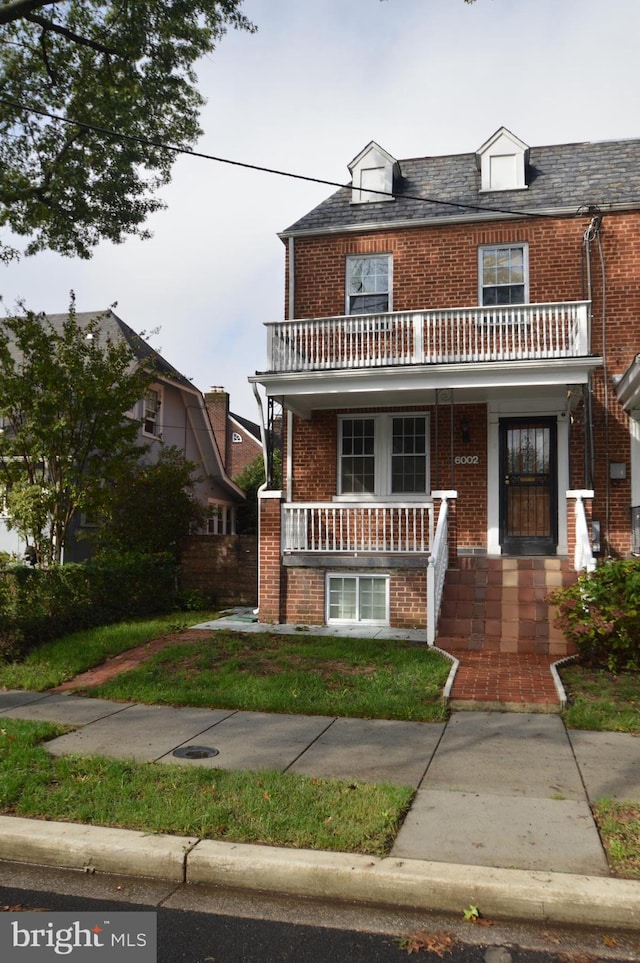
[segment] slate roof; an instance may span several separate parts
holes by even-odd
[[[619,141],[579,143],[530,148],[526,175],[527,189],[487,192],[480,192],[480,174],[475,153],[399,160],[401,175],[394,188],[395,200],[351,205],[351,187],[343,187],[281,233],[281,237],[300,234],[364,230],[440,220],[483,220],[503,217],[505,212],[517,215],[552,213],[574,214],[595,205],[602,211],[640,207],[640,139]]]
[[[160,377],[166,378],[179,385],[194,390],[193,384],[149,345],[147,341],[115,314],[110,308],[104,311],[86,312],[76,312],[75,319],[79,327],[85,327],[91,320],[99,319],[100,329],[104,337],[113,341],[122,340],[126,341],[138,362],[152,358],[154,369]],[[64,323],[68,317],[68,313],[63,314],[47,314],[46,318],[57,331],[61,331]]]

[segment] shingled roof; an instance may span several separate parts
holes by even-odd
[[[640,140],[589,142],[530,148],[526,177],[527,189],[482,191],[476,153],[399,160],[400,175],[394,187],[395,200],[355,204],[351,204],[351,186],[341,188],[311,211],[281,233],[281,237],[417,225],[438,221],[475,221],[533,214],[574,214],[594,206],[603,212],[640,207]]]
[[[102,311],[86,312],[76,312],[75,320],[79,327],[84,328],[93,320],[98,320],[101,334],[105,339],[114,342],[125,340],[137,361],[141,362],[151,358],[154,371],[160,376],[170,380],[179,385],[193,389],[193,384],[154,349],[147,342],[141,335],[137,333],[110,309]],[[63,324],[68,318],[68,314],[46,314],[46,318],[56,331],[61,332]]]

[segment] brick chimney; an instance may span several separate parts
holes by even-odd
[[[229,446],[229,395],[223,387],[213,386],[204,396],[205,404],[225,472],[228,468]]]

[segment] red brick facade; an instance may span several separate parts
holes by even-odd
[[[594,362],[589,405],[585,385],[574,385],[567,374],[566,407],[556,383],[557,408],[544,408],[549,393],[544,380],[519,392],[508,368],[504,368],[504,382],[480,392],[454,393],[450,400],[434,401],[435,391],[424,391],[424,403],[406,403],[398,386],[383,406],[380,391],[371,407],[333,405],[329,395],[307,417],[293,416],[289,450],[292,468],[286,497],[297,503],[331,503],[338,493],[339,425],[340,416],[389,412],[425,412],[429,417],[430,489],[458,490],[450,527],[450,550],[470,554],[487,552],[491,539],[490,487],[500,485],[497,445],[499,419],[526,416],[540,398],[539,410],[556,423],[563,467],[558,491],[559,543],[570,558],[575,544],[573,501],[566,502],[565,489],[581,490],[593,485],[594,499],[585,501],[588,519],[600,522],[603,555],[624,556],[630,553],[631,458],[629,420],[616,397],[615,386],[639,351],[640,284],[640,211],[606,211],[596,243],[584,244],[592,212],[571,215],[464,219],[465,223],[432,223],[367,230],[301,232],[293,237],[293,263],[287,246],[285,308],[292,304],[294,318],[336,318],[348,314],[345,295],[347,257],[354,255],[391,254],[393,272],[391,313],[477,306],[479,302],[479,249],[485,245],[526,245],[528,260],[528,303],[539,304],[591,300],[590,354],[605,363]],[[312,624],[325,622],[325,578],[332,565],[280,565],[279,550],[269,533],[276,533],[277,500],[262,503],[260,615]],[[389,573],[389,624],[400,627],[425,626],[426,613],[425,569],[395,567],[399,562],[377,570]],[[610,479],[610,462],[626,464],[626,478]],[[339,572],[367,570],[355,563]]]

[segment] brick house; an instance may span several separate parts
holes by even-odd
[[[531,148],[503,127],[474,152],[398,161],[373,141],[350,163],[351,181],[281,234],[286,253],[285,320],[267,324],[267,367],[249,380],[262,385],[270,405],[283,404],[283,489],[262,494],[259,607],[261,621],[418,627],[443,646],[560,655],[567,651],[543,600],[551,587],[568,582],[600,557],[629,555],[635,548],[632,506],[640,505],[640,357],[637,353],[640,306],[640,141],[576,144]]]

